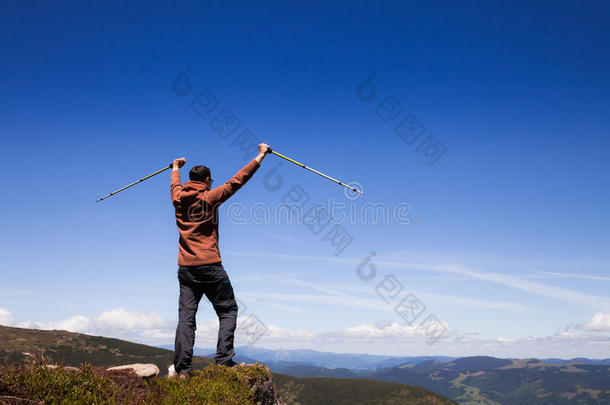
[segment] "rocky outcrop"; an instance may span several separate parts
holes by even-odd
[[[134,363],[135,364],[130,364],[106,368],[107,371],[111,372],[126,371],[130,371],[134,373],[137,377],[149,379],[158,376],[160,372],[158,367],[154,364],[150,364]],[[52,364],[48,364],[44,366],[49,369],[59,369],[70,371],[80,371],[78,367],[59,365]]]
[[[264,378],[258,379],[254,381],[251,381],[252,385],[252,391],[254,395],[254,403],[257,405],[287,405],[282,399],[273,381],[273,377],[268,367],[259,365],[250,365],[241,363],[242,364],[236,367],[262,367],[266,370],[267,374]]]

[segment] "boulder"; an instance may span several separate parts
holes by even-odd
[[[154,364],[148,364],[134,363],[136,364],[131,364],[113,367],[106,369],[109,371],[115,371],[130,370],[134,372],[138,377],[145,378],[150,378],[155,377],[159,375],[159,368]]]

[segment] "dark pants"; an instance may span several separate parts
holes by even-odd
[[[238,309],[231,284],[221,263],[203,265],[201,266],[180,266],[178,270],[178,277],[180,285],[179,310],[179,321],[176,331],[174,364],[176,372],[183,373],[192,371],[192,360],[196,326],[196,314],[200,300],[204,293],[212,304],[219,319],[217,350],[215,357],[215,363],[225,365],[229,364],[235,354],[234,349],[234,334]]]

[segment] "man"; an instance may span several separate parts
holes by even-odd
[[[231,358],[235,355],[233,343],[238,308],[230,281],[222,265],[218,244],[218,206],[228,199],[252,177],[270,150],[268,145],[262,143],[258,145],[259,154],[228,181],[219,187],[211,189],[212,181],[209,168],[202,166],[194,166],[189,173],[190,180],[181,185],[179,169],[186,163],[184,158],[174,160],[171,175],[171,198],[175,209],[176,221],[180,236],[179,242],[178,277],[180,286],[179,309],[179,321],[176,331],[174,364],[175,372],[182,376],[189,375],[192,371],[192,359],[196,325],[196,314],[200,300],[204,294],[212,304],[219,319],[217,350],[214,363],[227,366],[236,365]]]

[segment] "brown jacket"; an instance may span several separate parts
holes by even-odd
[[[171,177],[171,198],[175,209],[176,221],[180,236],[178,265],[183,266],[193,266],[221,262],[218,244],[219,237],[218,232],[218,206],[224,202],[248,181],[260,166],[256,160],[252,160],[223,185],[210,190],[206,184],[198,181],[187,181],[182,187],[179,170],[172,170]]]

